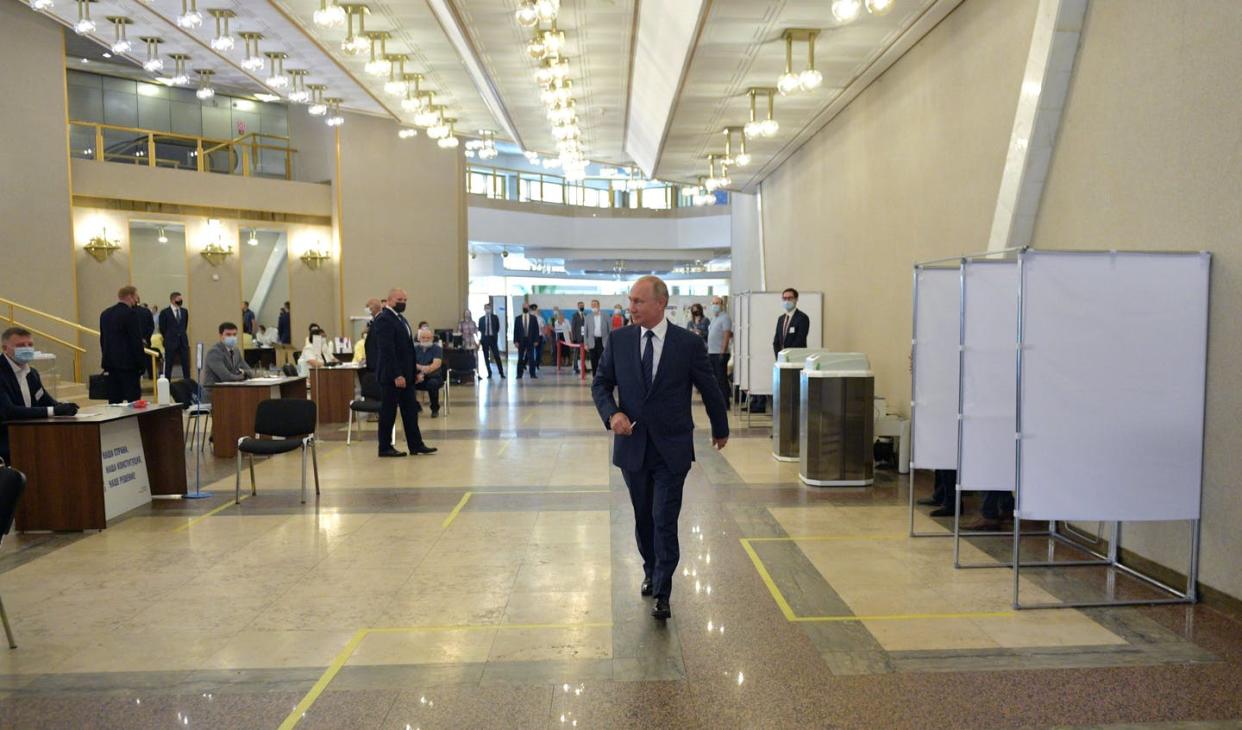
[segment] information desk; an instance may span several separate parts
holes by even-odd
[[[254,435],[256,408],[263,400],[284,398],[306,399],[306,376],[284,376],[279,377],[261,377],[239,382],[217,383],[212,386],[212,431],[213,453],[216,457],[231,458],[237,454],[236,446],[239,438]]]
[[[311,396],[317,405],[318,423],[344,423],[348,421],[350,412],[349,405],[355,394],[355,384],[359,382],[359,372],[364,368],[359,364],[346,363],[333,367],[310,367]]]
[[[186,493],[186,465],[181,409],[180,405],[150,406],[144,409],[100,406],[82,411],[78,416],[8,422],[13,466],[25,472],[29,483],[16,512],[16,526],[19,531],[105,529],[107,520],[151,501],[151,495],[182,495]]]

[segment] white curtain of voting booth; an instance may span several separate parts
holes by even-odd
[[[960,279],[958,267],[933,268],[919,266],[915,272],[914,317],[912,352],[912,467],[916,469],[957,469],[958,351],[960,332]]]
[[[746,315],[748,306],[749,292],[741,292],[732,297],[734,331],[732,360],[735,384],[743,391],[749,390],[749,370],[747,366],[748,356],[749,337],[748,332],[750,323]]]
[[[1210,254],[1102,253],[1030,251],[1021,256],[1021,313],[1019,378],[1018,515],[1024,519],[1135,521],[1152,520],[1197,520],[1200,514]]]
[[[785,312],[781,292],[750,292],[747,298],[747,361],[748,392],[753,395],[773,395],[772,370],[776,360],[772,344],[775,337],[777,322]],[[798,309],[808,315],[810,324],[807,340],[807,348],[822,348],[823,306],[823,294],[819,292],[799,292]]]
[[[958,486],[960,490],[987,491],[1013,491],[1015,479],[1016,357],[1019,273],[1016,259],[972,260],[964,262],[961,271],[961,412],[959,446]]]

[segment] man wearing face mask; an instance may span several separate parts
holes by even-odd
[[[506,378],[504,364],[498,349],[498,337],[500,322],[498,315],[494,314],[491,303],[484,305],[484,313],[478,322],[478,327],[484,359],[487,377],[491,378],[491,364],[494,360],[501,379]]]
[[[332,351],[331,344],[328,340],[324,331],[318,324],[312,323],[308,329],[308,336],[298,360],[298,370],[300,375],[309,375],[309,368],[313,366],[320,366],[337,361]]]
[[[781,350],[791,348],[807,348],[807,336],[810,324],[808,315],[797,309],[798,293],[796,289],[788,288],[782,292],[783,305],[786,312],[778,318],[773,344],[774,354],[778,354]]]
[[[218,326],[219,342],[208,350],[204,358],[203,377],[203,402],[211,402],[212,386],[221,382],[239,382],[253,377],[253,372],[244,359],[239,345],[237,325],[231,322],[223,322]]]
[[[731,400],[732,389],[729,383],[727,372],[727,368],[730,357],[730,346],[732,338],[732,322],[729,314],[725,309],[723,299],[719,296],[713,296],[710,306],[711,315],[707,338],[707,346],[708,356],[721,391],[726,397],[727,401]]]
[[[22,327],[10,327],[0,336],[3,352],[0,364],[0,456],[7,464],[10,460],[9,443],[7,425],[10,421],[45,418],[52,416],[72,416],[78,412],[77,404],[58,402],[44,389],[38,372],[29,366],[36,354],[32,333]]]
[[[585,340],[585,331],[586,315],[584,302],[578,301],[576,310],[571,319],[571,342],[575,344],[583,344]],[[574,361],[574,372],[577,373],[579,369],[578,360],[575,356]]]
[[[373,320],[371,337],[375,340],[377,358],[376,375],[382,394],[378,435],[379,457],[403,457],[407,454],[394,448],[392,440],[398,408],[400,410],[409,452],[415,454],[433,454],[437,449],[425,446],[418,423],[418,404],[414,391],[418,379],[412,329],[403,315],[409,297],[403,289],[395,288],[388,294],[386,307]]]
[[[159,331],[164,341],[164,375],[171,380],[174,362],[181,361],[182,375],[185,379],[191,379],[188,337],[188,310],[183,307],[183,298],[180,292],[172,292],[169,297],[170,306],[161,311],[159,318]]]
[[[110,403],[132,402],[141,399],[140,380],[145,358],[142,337],[141,313],[137,312],[139,296],[135,286],[123,286],[118,292],[118,302],[100,314],[100,344],[102,355],[102,368],[107,374],[108,399]]]
[[[443,360],[444,356],[442,347],[434,341],[434,332],[429,328],[420,328],[417,333],[418,342],[416,349],[416,369],[419,375],[419,380],[415,389],[426,391],[428,394],[432,418],[438,418],[440,407],[440,391],[444,383]]]
[[[599,300],[591,300],[591,307],[585,318],[584,341],[591,364],[591,373],[596,372],[611,328],[611,319],[602,313]]]

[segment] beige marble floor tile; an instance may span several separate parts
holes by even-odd
[[[482,662],[487,660],[497,633],[495,629],[460,629],[446,630],[375,632],[366,636],[348,661],[347,666],[399,665],[414,664],[449,664]]]
[[[461,564],[454,569],[424,564],[418,568],[404,585],[401,590],[429,594],[448,593],[494,593],[511,591],[513,587],[521,566],[520,562],[501,566]]]
[[[863,624],[881,646],[887,651],[991,649],[1000,647],[995,640],[969,618],[936,618],[897,620],[864,621]]]
[[[375,593],[357,592],[349,594],[314,595],[308,597],[306,592],[299,591],[289,593],[277,599],[257,613],[246,627],[251,630],[320,631],[350,631],[372,626],[383,611],[383,605],[391,599],[393,593]]]
[[[612,657],[612,631],[610,627],[547,628],[503,630],[497,633],[488,658],[492,662],[563,660],[572,659],[602,659]]]
[[[83,641],[69,658],[57,668],[61,672],[122,672],[145,671],[182,671],[200,668],[229,641],[230,634],[217,631],[203,631],[183,627],[177,631],[157,632],[145,630],[117,631],[97,634],[93,638]]]
[[[387,600],[375,621],[376,626],[387,627],[440,626],[496,624],[501,622],[511,595],[508,590],[485,593],[452,593],[440,591],[426,592],[407,589]]]
[[[592,591],[556,592],[516,592],[512,594],[504,612],[503,622],[509,624],[552,624],[605,623],[611,621],[612,614],[611,610],[612,600],[611,591],[604,586]]]
[[[1013,616],[995,617],[978,617],[971,620],[1001,646],[1009,648],[1121,645],[1128,644],[1126,640],[1110,631],[1079,611],[1072,609],[1051,609],[1022,611]]]
[[[572,586],[579,590],[592,591],[604,586],[610,585],[611,575],[610,565],[604,564],[586,564],[573,566],[532,564],[528,562],[524,564],[519,572],[513,585],[514,592],[545,592],[561,590],[567,586]]]
[[[248,629],[238,633],[217,646],[218,651],[200,665],[204,668],[220,669],[255,668],[317,667],[327,666],[346,645],[355,631],[321,631],[299,630],[281,631]]]

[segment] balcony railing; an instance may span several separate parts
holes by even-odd
[[[598,208],[664,210],[693,206],[692,198],[682,192],[681,186],[669,183],[646,182],[640,186],[625,178],[611,177],[594,177],[575,182],[569,181],[563,176],[541,172],[472,164],[467,165],[466,185],[468,193],[493,199],[520,202],[535,202]]]
[[[292,159],[297,150],[290,147],[288,137],[256,133],[249,133],[231,140],[220,140],[203,137],[97,123],[70,121],[70,154],[74,158],[244,176],[292,179]]]

